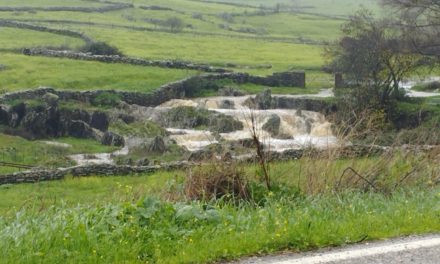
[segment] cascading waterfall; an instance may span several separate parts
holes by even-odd
[[[252,120],[254,120],[255,129],[260,139],[268,150],[280,152],[291,149],[298,149],[311,146],[319,148],[324,148],[333,146],[337,144],[337,139],[333,134],[331,128],[331,123],[326,120],[323,114],[316,112],[291,109],[287,110],[283,109],[255,110],[245,106],[245,102],[251,96],[243,96],[239,97],[222,97],[200,98],[192,100],[185,100],[179,99],[168,101],[157,108],[173,108],[183,106],[187,106],[196,107],[218,112],[232,117],[243,124],[243,129],[228,133],[220,133],[220,137],[224,140],[229,141],[243,140],[252,138]],[[218,142],[210,131],[168,128],[167,130],[178,145],[185,147],[190,151],[200,150],[209,145]],[[262,128],[274,115],[279,121],[278,135],[273,135]]]

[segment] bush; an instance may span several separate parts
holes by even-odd
[[[213,162],[207,165],[199,167],[188,171],[185,183],[185,195],[188,199],[195,200],[201,200],[206,201],[219,199],[230,200],[248,200],[250,197],[248,188],[248,184],[244,176],[244,172],[243,168],[232,162],[221,161],[219,162]]]
[[[196,19],[203,20],[203,14],[201,13],[193,13],[192,16],[193,19]]]
[[[123,56],[122,52],[120,52],[118,48],[111,46],[108,44],[104,42],[92,42],[94,43],[89,43],[84,46],[81,50],[83,52],[90,53],[94,55],[116,55]]]
[[[184,27],[184,21],[181,19],[177,17],[171,17],[167,19],[164,24],[165,24],[165,26],[169,27],[171,32],[177,33],[182,31]]]
[[[230,13],[224,12],[222,13],[221,13],[218,15],[221,19],[225,21],[225,22],[232,23],[234,22],[234,15]]]

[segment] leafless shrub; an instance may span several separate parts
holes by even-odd
[[[303,157],[299,160],[298,187],[303,191],[310,194],[314,194],[326,192],[340,192],[353,189],[378,192],[389,194],[401,187],[422,183],[438,184],[440,177],[440,166],[435,166],[440,160],[440,151],[437,147],[420,145],[423,139],[413,139],[415,144],[401,145],[397,137],[394,144],[388,147],[381,147],[373,143],[362,145],[354,145],[349,142],[353,139],[360,137],[367,133],[373,133],[377,131],[377,116],[367,112],[357,116],[357,120],[353,120],[348,127],[340,126],[335,132],[341,143],[341,146],[323,151],[317,151],[312,149],[305,151]]]
[[[195,200],[213,200],[218,199],[237,200],[235,199],[244,200],[249,199],[249,193],[247,181],[246,181],[243,167],[232,161],[227,161],[224,159],[220,161],[215,161],[188,170],[184,185],[184,191],[186,199]]]

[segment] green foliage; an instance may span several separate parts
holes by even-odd
[[[14,218],[3,218],[0,222],[0,249],[5,262],[23,263],[36,262],[54,263],[63,258],[68,263],[111,263],[124,261],[134,263],[156,262],[161,263],[183,263],[208,262],[235,258],[254,253],[269,253],[284,249],[301,250],[332,245],[351,243],[364,239],[374,239],[425,232],[438,232],[440,228],[438,216],[438,190],[413,190],[397,193],[390,197],[374,194],[349,193],[339,196],[325,196],[301,199],[273,198],[262,207],[255,207],[244,204],[238,208],[230,204],[219,203],[203,204],[198,203],[174,204],[152,198],[140,199],[138,203],[112,204],[101,206],[83,206],[71,208],[66,206],[51,207],[42,213],[23,211]]]
[[[171,32],[176,33],[181,32],[183,29],[185,25],[183,20],[177,17],[171,17],[167,19],[164,24],[165,24],[165,26],[169,27]]]
[[[121,101],[121,99],[119,95],[115,93],[107,92],[102,92],[104,93],[100,93],[97,97],[93,99],[92,104],[92,105],[96,106],[113,107],[117,106]]]
[[[90,53],[94,55],[117,55],[121,56],[123,55],[118,49],[118,48],[111,46],[108,44],[104,42],[91,42],[93,43],[88,43],[83,47],[81,49],[82,52],[86,52]]]

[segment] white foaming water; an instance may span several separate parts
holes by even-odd
[[[440,93],[436,92],[430,92],[416,91],[412,90],[413,87],[418,84],[425,84],[430,82],[439,81],[440,81],[440,77],[428,77],[430,78],[420,79],[415,79],[404,81],[402,81],[399,85],[399,87],[405,89],[407,93],[408,96],[413,97],[430,97],[439,96],[440,94]]]
[[[167,128],[166,130],[171,134],[170,137],[175,140],[177,144],[184,147],[190,151],[196,151],[204,148],[205,147],[218,142],[212,135],[211,132],[207,131],[195,130],[183,129]]]
[[[114,163],[113,157],[117,156],[121,156],[128,155],[129,151],[129,147],[127,144],[125,147],[119,150],[115,151],[111,153],[107,153],[85,154],[80,154],[70,155],[69,158],[76,162],[76,164],[80,166],[89,165],[93,165],[106,164],[113,165]]]
[[[226,133],[221,133],[220,136],[227,141],[232,141],[252,139],[252,120],[254,120],[255,130],[266,148],[271,150],[280,152],[291,149],[299,149],[312,146],[319,148],[325,148],[334,146],[338,143],[336,137],[332,134],[331,125],[321,113],[309,111],[300,111],[293,109],[285,109],[252,110],[243,104],[251,96],[242,96],[238,97],[220,97],[200,98],[192,100],[172,100],[161,105],[159,108],[170,108],[182,106],[189,106],[202,108],[221,113],[230,116],[239,121],[244,125],[242,130]],[[168,128],[167,131],[171,133],[171,137],[177,142],[177,144],[186,148],[190,151],[200,150],[209,145],[218,142],[214,137],[211,132],[206,131]],[[263,130],[263,125],[274,116],[279,117],[280,121],[279,134],[282,138],[273,138],[268,131]],[[331,96],[330,90],[325,90],[318,96],[322,97]],[[291,96],[294,97],[305,97],[303,96]]]

